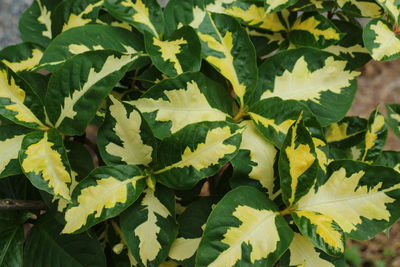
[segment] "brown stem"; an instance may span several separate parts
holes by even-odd
[[[4,199],[0,199],[0,210],[46,210],[48,209],[47,205],[43,202],[42,201],[24,200]]]

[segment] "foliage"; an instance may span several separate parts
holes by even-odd
[[[0,212],[0,266],[296,266],[344,266],[345,238],[366,240],[387,229],[400,217],[400,151],[382,151],[389,127],[400,137],[400,104],[388,104],[386,119],[376,108],[368,119],[346,115],[356,93],[358,69],[370,60],[389,60],[400,57],[399,4],[393,0],[280,0],[171,0],[164,9],[154,0],[36,0],[20,19],[20,30],[23,43],[0,50],[0,200],[45,201],[48,211],[19,209]],[[359,17],[370,21],[363,29],[359,22]],[[30,234],[24,238],[23,226]]]

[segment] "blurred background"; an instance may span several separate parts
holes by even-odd
[[[371,62],[361,69],[362,73],[358,80],[359,85],[355,101],[348,115],[353,115],[367,118],[372,110],[379,106],[381,111],[385,113],[384,103],[400,103],[400,60],[386,62]],[[371,240],[366,242],[361,242],[349,241],[347,245],[346,257],[350,266],[400,267],[400,221],[386,232],[388,233],[383,233]],[[5,47],[20,42],[18,31],[18,21],[21,14],[32,2],[32,0],[0,0],[0,50]],[[389,134],[385,150],[400,150],[400,142],[391,131]],[[168,0],[159,0],[159,2],[165,3]]]

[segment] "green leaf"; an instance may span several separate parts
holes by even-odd
[[[105,25],[86,25],[84,26],[76,27],[57,36],[46,49],[40,63],[39,69],[43,68],[51,72],[53,72],[59,68],[65,61],[75,55],[89,51],[110,49],[125,54],[133,54],[143,52],[144,50],[143,37],[137,32],[133,32],[122,28]]]
[[[313,131],[319,131],[318,128],[320,128],[318,121],[316,120],[314,116],[306,106],[298,101],[292,100],[282,100],[276,97],[269,98],[259,101],[249,108],[249,114],[258,129],[266,138],[269,142],[273,143],[276,147],[281,148],[285,139],[287,133],[290,127],[297,119],[302,112],[303,118],[305,125]],[[324,135],[315,132],[315,136],[322,140]]]
[[[341,161],[334,161],[328,167],[326,177],[315,185],[315,188],[297,202],[295,210],[318,212],[333,219],[343,230],[347,237],[358,240],[365,240],[369,239],[390,226],[400,217],[400,189],[399,184],[400,178],[400,174],[390,168],[378,166],[372,166],[361,162],[346,160]]]
[[[163,34],[164,30],[164,22],[162,10],[156,0],[105,0],[105,6],[108,12],[116,18],[120,20],[128,23],[132,25],[136,28],[143,33],[147,31],[157,38],[160,39]]]
[[[220,85],[211,80],[201,73],[185,73],[173,78],[164,80],[158,83],[145,93],[140,99],[128,102],[140,110],[153,131],[155,136],[161,139],[167,137],[183,128],[188,124],[206,121],[223,121],[230,117],[232,104],[229,96]]]
[[[348,60],[348,65],[354,70],[359,68],[365,65],[371,58],[368,51],[364,46],[362,36],[362,28],[353,24],[349,22],[338,20],[331,21],[336,25],[341,32],[346,34],[341,39],[337,44],[328,47],[323,50],[341,57]]]
[[[111,103],[104,122],[99,130],[98,137],[98,146],[102,157],[106,164],[111,165],[121,164],[142,165],[147,166],[152,162],[157,142],[147,124],[142,118],[141,114],[135,109],[131,105],[123,103],[110,95]]]
[[[366,49],[367,48],[373,59],[380,61],[392,60],[400,57],[400,38],[392,29],[392,25],[391,25],[385,21],[378,19],[372,19],[367,25],[364,29],[363,34],[363,38]]]
[[[106,267],[106,259],[102,248],[96,237],[92,232],[75,235],[60,235],[62,227],[52,216],[52,214],[47,213],[39,218],[30,231],[25,245],[24,254],[24,266],[28,267],[43,266],[72,266],[76,267],[91,266]]]
[[[284,266],[294,266],[313,267],[317,266],[332,267],[344,267],[348,265],[346,265],[343,257],[332,257],[326,254],[320,250],[314,247],[310,240],[298,233],[295,233],[293,240],[290,245],[287,251],[282,258],[281,264]]]
[[[361,144],[361,150],[359,160],[364,161],[368,163],[372,163],[379,155],[385,143],[387,135],[387,127],[385,123],[385,119],[383,115],[376,109],[376,110],[372,112],[368,120],[367,129],[362,143]]]
[[[70,187],[72,182],[71,173],[71,169],[67,157],[66,151],[63,144],[63,140],[60,134],[54,129],[45,132],[37,131],[28,134],[24,137],[19,154],[19,159],[21,163],[22,170],[34,186],[55,196],[70,200]]]
[[[344,253],[345,245],[345,240],[343,231],[332,218],[317,212],[309,211],[297,211],[292,213],[292,217],[298,228],[303,235],[310,239],[314,246],[322,250],[328,254],[336,257],[340,256]]]
[[[99,167],[95,169],[83,180],[75,188],[72,195],[72,202],[69,206],[65,214],[65,218],[66,224],[62,232],[65,233],[79,233],[88,229],[92,226],[107,219],[115,216],[119,214],[131,205],[138,198],[145,187],[145,177],[144,173],[139,167],[132,165],[119,165],[110,167]]]
[[[356,90],[356,78],[360,73],[348,69],[347,62],[340,58],[329,53],[307,48],[302,49],[288,50],[277,54],[269,58],[260,66],[258,90],[262,98],[279,97],[285,100],[291,99],[300,101],[308,106],[315,115],[322,126],[324,126],[342,119],[350,107]]]
[[[313,47],[321,49],[327,47],[336,43],[340,40],[342,35],[338,28],[328,19],[322,15],[318,13],[311,12],[309,13],[305,13],[298,18],[290,28],[289,37],[290,42],[297,46]]]
[[[57,5],[63,1],[59,0],[35,0],[32,4],[21,16],[19,23],[19,27],[21,38],[24,42],[31,42],[39,45],[44,48],[49,44],[53,36],[52,31],[52,21],[51,17]]]
[[[255,180],[261,185],[261,187],[266,189],[269,196],[272,197],[274,190],[275,177],[274,166],[277,154],[277,150],[272,143],[268,142],[265,138],[259,131],[253,122],[249,120],[241,122],[240,126],[245,127],[242,136],[242,141],[237,155],[231,162],[234,168],[234,174],[232,182],[238,184],[244,178]]]
[[[172,33],[168,39],[161,40],[149,33],[145,31],[145,37],[146,51],[150,56],[154,65],[161,71],[172,77],[188,71],[200,71],[201,59],[200,55],[201,49],[200,42],[195,31],[191,27],[186,26]]]
[[[378,165],[387,167],[392,168],[398,172],[400,173],[400,151],[382,151],[379,156],[377,160],[375,161],[375,165]]]
[[[203,197],[188,205],[183,213],[178,217],[179,231],[177,237],[173,243],[169,252],[168,257],[184,266],[195,266],[195,261],[196,253],[203,233],[203,229],[212,210],[212,207],[218,202],[218,198],[214,197]]]
[[[138,262],[138,266],[159,266],[167,257],[172,243],[176,237],[178,226],[175,221],[175,197],[172,190],[158,185],[154,191],[149,188],[144,191],[142,197],[120,216],[120,220],[122,232],[124,238],[131,253]]]
[[[30,70],[37,66],[43,54],[42,49],[38,46],[34,44],[30,43],[20,43],[20,44],[9,46],[0,51],[0,61],[6,65],[15,72]]]
[[[65,141],[65,146],[67,153],[68,159],[72,169],[72,172],[75,177],[77,181],[79,181],[86,177],[94,167],[93,160],[92,156],[89,151],[84,144],[80,143],[76,141]]]
[[[152,170],[154,170],[153,174],[156,180],[170,188],[177,189],[189,189],[202,179],[216,174],[222,166],[229,162],[237,154],[241,140],[241,130],[237,125],[222,121],[220,122],[206,122],[191,124],[187,126],[170,137],[164,139],[160,144],[157,156],[157,160],[153,162]]]
[[[257,57],[260,58],[264,58],[268,56],[268,55],[276,50],[285,42],[284,33],[270,33],[255,29],[248,29],[248,33],[254,46],[256,50]],[[275,13],[271,13],[269,14],[273,14]]]
[[[13,123],[5,120],[1,120],[0,127],[0,149],[1,153],[0,162],[0,178],[2,178],[22,173],[18,159],[18,154],[25,134],[29,132],[29,130]]]
[[[1,211],[0,214],[0,266],[5,267],[9,267],[22,266],[23,262],[24,231],[23,227],[24,219],[26,219],[23,213],[15,211]]]
[[[400,137],[400,104],[387,104],[386,107],[387,112],[387,116],[386,121],[388,125],[396,135],[399,139]]]
[[[43,123],[45,117],[43,107],[39,98],[26,82],[24,81],[7,66],[0,62],[0,115],[16,123],[29,128],[45,130],[49,128]]]
[[[265,194],[254,188],[242,186],[235,189],[226,194],[213,210],[208,220],[198,251],[196,259],[196,267],[209,266],[273,266],[288,247],[293,237],[293,232],[287,224],[284,218],[280,216],[275,204],[267,198]]]
[[[375,1],[371,0],[338,0],[337,3],[338,5],[343,11],[351,16],[360,17],[375,18],[379,17],[383,15],[383,10]]]
[[[95,22],[98,16],[98,14],[103,5],[103,0],[71,0],[67,1],[62,1],[57,7],[51,15],[52,25],[51,23],[53,39],[57,35],[63,32],[72,28],[81,26]]]
[[[248,102],[254,91],[257,81],[257,74],[256,57],[254,48],[245,29],[241,27],[239,23],[233,18],[229,16],[220,14],[210,14],[208,13],[198,28],[198,33],[202,46],[203,58],[213,66],[230,82],[235,93],[242,107],[246,102]]]
[[[91,51],[76,56],[67,61],[54,73],[49,81],[48,90],[45,101],[47,113],[50,121],[63,133],[70,135],[79,135],[83,133],[87,125],[95,116],[97,110],[103,100],[128,70],[131,65],[138,57],[137,55],[122,55],[118,53],[109,51]]]
[[[279,159],[279,170],[280,182],[283,199],[287,206],[292,206],[303,196],[307,194],[314,184],[316,178],[318,162],[312,137],[302,122],[302,115],[300,115],[296,122],[290,127],[280,152]]]

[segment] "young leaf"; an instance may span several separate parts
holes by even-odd
[[[311,12],[312,13],[305,13],[296,20],[290,29],[289,38],[290,42],[297,46],[313,47],[321,49],[325,48],[338,42],[341,38],[341,33],[339,30],[331,21],[320,14]]]
[[[47,47],[51,40],[53,36],[52,31],[52,22],[51,17],[54,10],[57,5],[63,1],[59,0],[35,0],[32,4],[22,15],[19,22],[19,28],[21,35],[21,39],[25,42],[31,42],[38,45],[42,47]]]
[[[24,233],[23,223],[26,218],[26,214],[16,211],[2,211],[0,214],[0,266],[9,267],[18,266],[22,266],[23,262]]]
[[[46,49],[42,58],[40,61],[40,67],[52,72],[56,70],[68,59],[75,55],[89,51],[110,49],[125,54],[134,54],[144,51],[143,37],[137,32],[132,32],[122,28],[105,25],[86,25],[84,26],[76,27],[57,36]]]
[[[371,54],[372,58],[379,61],[392,60],[400,57],[400,38],[392,29],[391,25],[385,21],[378,19],[373,19],[368,23],[363,32],[363,37],[364,43],[370,54]]]
[[[36,131],[28,134],[24,137],[19,154],[19,159],[21,163],[22,170],[35,187],[36,187],[58,197],[64,198],[66,200],[70,200],[70,187],[72,182],[70,165],[69,164],[61,135],[55,130],[53,129],[46,132]]]
[[[314,49],[304,48],[281,52],[267,59],[260,67],[260,72],[258,88],[262,93],[261,99],[278,96],[284,100],[291,99],[300,101],[307,105],[316,116],[322,126],[324,126],[342,119],[350,107],[355,94],[356,84],[356,78],[360,73],[347,69],[347,62],[338,57],[326,52],[313,50]]]
[[[340,8],[346,13],[352,16],[359,17],[375,18],[379,17],[383,15],[383,10],[375,1],[371,0],[338,0],[337,3]]]
[[[0,178],[2,178],[22,173],[18,159],[18,154],[25,134],[29,132],[29,130],[1,119],[0,128],[0,149],[1,153],[0,162]]]
[[[291,127],[282,146],[279,158],[279,170],[280,182],[283,199],[287,206],[292,206],[303,196],[307,194],[314,184],[317,174],[318,162],[314,144],[311,136],[307,129],[303,125],[301,115]]]
[[[110,167],[100,167],[93,170],[85,179],[80,182],[74,190],[72,196],[72,202],[65,213],[65,218],[66,224],[62,232],[65,233],[79,233],[88,229],[92,226],[100,222],[117,215],[130,206],[138,198],[145,187],[145,177],[144,173],[139,167],[131,165],[119,165]]]
[[[98,133],[98,146],[103,159],[108,165],[124,164],[139,165],[143,165],[147,166],[152,161],[155,147],[156,147],[157,143],[150,129],[147,124],[142,118],[141,114],[129,104],[125,104],[110,95],[111,104],[105,120]]]
[[[199,25],[198,32],[199,37],[202,44],[202,52],[205,60],[213,66],[230,82],[235,93],[242,107],[247,102],[252,95],[257,83],[257,71],[255,50],[246,32],[235,19],[226,15],[218,14],[210,14],[208,13],[201,24]]]
[[[346,266],[345,261],[343,257],[332,257],[326,254],[318,249],[314,247],[310,240],[298,233],[294,233],[294,237],[287,251],[282,258],[281,264],[284,266],[294,266],[313,267],[317,266],[332,267],[342,267]]]
[[[283,217],[280,216],[274,203],[267,198],[265,194],[254,188],[242,186],[235,189],[226,194],[213,210],[209,218],[197,253],[196,262],[196,267],[211,266],[242,266],[246,265],[251,266],[257,265],[262,266],[273,266],[288,247],[293,237],[293,232],[289,227]]]
[[[6,65],[15,72],[18,72],[32,69],[38,65],[41,58],[43,54],[42,49],[38,46],[34,44],[30,43],[20,43],[20,44],[9,46],[0,51],[0,61]]]
[[[173,77],[188,71],[200,71],[201,57],[200,58],[201,47],[200,42],[195,31],[189,27],[183,27],[171,34],[169,38],[164,40],[160,40],[149,33],[145,31],[145,37],[146,51],[150,56],[154,65],[161,71],[169,76]]]
[[[335,221],[348,237],[358,240],[366,240],[371,238],[391,225],[400,217],[400,189],[399,184],[400,178],[400,174],[390,168],[378,166],[371,166],[367,164],[359,162],[347,160],[332,162],[328,167],[327,173],[326,177],[315,186],[315,190],[310,190],[307,195],[300,199],[297,203],[296,210],[317,212],[330,217]]]
[[[106,259],[102,248],[96,237],[92,232],[88,233],[87,232],[76,235],[60,235],[60,231],[62,230],[62,226],[53,218],[52,214],[47,213],[39,218],[30,231],[25,245],[24,254],[24,266],[28,267],[43,266],[77,266],[75,267],[91,266],[106,267]]]
[[[365,134],[364,139],[361,145],[362,149],[360,155],[359,160],[369,163],[373,162],[379,155],[385,143],[387,135],[387,128],[384,117],[378,110],[374,110],[371,114],[368,120],[367,130]]]
[[[332,218],[317,212],[309,211],[297,211],[292,213],[292,217],[298,228],[303,235],[310,239],[314,246],[322,250],[328,254],[335,257],[341,256],[344,252],[345,244],[345,240],[344,236],[343,231]]]
[[[51,25],[53,38],[60,33],[70,29],[76,27],[82,26],[90,23],[94,23],[97,19],[99,10],[103,7],[103,0],[70,0],[68,1],[62,1],[57,7],[52,14],[51,17],[52,24]]]
[[[91,51],[76,56],[67,61],[53,74],[49,82],[47,95],[45,101],[47,113],[51,122],[62,132],[69,135],[78,135],[83,133],[87,125],[94,117],[99,106],[103,100],[128,70],[131,65],[138,57],[137,55],[122,55],[118,53],[109,51]]]
[[[185,210],[178,218],[179,229],[178,236],[172,244],[168,257],[184,266],[195,266],[195,260],[196,252],[200,243],[205,225],[214,205],[218,202],[218,198],[214,197],[203,197],[187,206]]]
[[[206,122],[191,124],[187,126],[170,137],[164,139],[160,145],[157,156],[157,160],[153,162],[153,174],[156,180],[170,188],[177,189],[189,189],[202,179],[215,174],[219,171],[221,167],[230,161],[236,154],[239,148],[241,140],[241,130],[237,125],[222,121],[220,122]]]
[[[253,122],[249,120],[241,122],[240,126],[245,127],[242,136],[242,141],[237,156],[231,161],[234,168],[234,172],[233,181],[236,183],[240,183],[239,181],[235,182],[234,180],[240,180],[246,177],[259,182],[260,185],[267,190],[268,195],[271,197],[274,191],[274,184],[275,180],[274,165],[277,153],[277,150],[274,145],[267,141],[258,130]]]
[[[105,6],[110,14],[116,18],[120,20],[128,23],[132,25],[136,28],[143,33],[147,31],[157,38],[160,39],[163,34],[164,30],[164,22],[162,10],[156,0],[105,0]]]
[[[387,118],[386,120],[388,125],[396,135],[399,139],[400,137],[400,104],[388,104],[386,105],[387,113]]]
[[[173,78],[164,80],[154,86],[137,100],[128,102],[132,105],[138,108],[141,112],[153,131],[155,136],[162,139],[176,132],[189,124],[207,121],[222,121],[230,117],[232,103],[229,100],[229,96],[220,85],[209,79],[201,73],[185,73]]]
[[[45,130],[49,128],[41,121],[44,121],[44,113],[43,106],[40,99],[33,91],[28,84],[27,84],[8,67],[1,62],[0,63],[0,115],[16,123],[29,128]]]
[[[396,24],[400,23],[400,3],[395,0],[377,0],[376,2],[380,4],[389,14],[393,17]]]
[[[176,236],[178,227],[175,221],[175,197],[172,190],[158,185],[154,191],[149,188],[144,191],[142,197],[126,211],[121,216],[120,222],[123,235],[129,249],[134,257],[138,262],[138,266],[157,266],[165,260],[167,256],[172,243]]]

